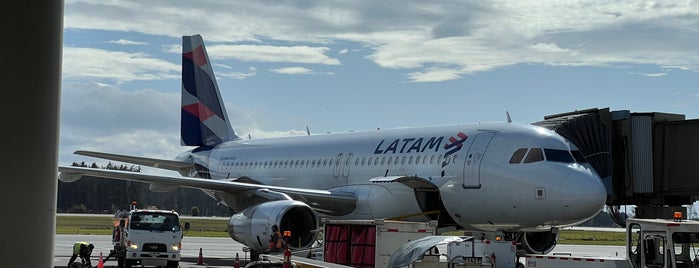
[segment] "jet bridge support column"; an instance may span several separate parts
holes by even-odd
[[[0,197],[3,219],[0,223],[0,251],[5,258],[3,267],[12,262],[20,262],[22,267],[54,267],[54,246],[57,179],[57,162],[61,68],[63,21],[63,1],[18,1],[12,3],[13,7],[7,10],[2,18],[4,29],[2,83],[3,81],[3,102],[0,109],[2,116],[2,132],[0,141],[4,156],[2,162],[2,176],[3,186],[0,186]]]

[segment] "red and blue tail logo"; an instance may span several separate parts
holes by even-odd
[[[182,71],[182,99],[181,122],[181,144],[188,146],[211,146],[238,138],[231,128],[209,60],[200,34],[192,36],[183,36]]]

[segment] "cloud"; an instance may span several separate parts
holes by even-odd
[[[314,72],[313,70],[302,67],[285,67],[287,68],[282,68],[274,69],[270,70],[270,71],[281,74],[313,74]]]
[[[347,54],[348,53],[348,49],[344,48],[346,49],[343,49],[337,53],[342,55],[344,54]]]
[[[656,73],[650,73],[634,72],[630,72],[627,74],[635,75],[639,75],[649,77],[663,77],[668,75],[671,70],[665,70],[664,72]]]
[[[179,78],[181,69],[180,65],[161,60],[144,53],[132,53],[106,50],[93,48],[73,47],[64,47],[63,52],[63,75],[64,79],[84,78],[93,79],[105,79],[118,81],[120,82],[138,80],[157,80]]]
[[[126,45],[148,45],[148,43],[146,42],[142,42],[134,41],[123,39],[118,39],[120,40],[115,40],[105,41],[105,43],[115,44]]]
[[[257,74],[257,69],[253,67],[249,67],[247,72],[239,72],[231,71],[217,72],[217,75],[221,77],[225,77],[237,79],[241,80],[244,79],[254,76]],[[228,67],[228,69],[233,69],[230,67]]]
[[[479,1],[473,3],[447,0],[434,3],[415,0],[402,1],[398,9],[394,2],[371,1],[308,1],[280,3],[260,2],[214,2],[194,3],[190,1],[112,1],[85,0],[81,1],[66,1],[65,28],[138,32],[153,35],[178,37],[183,34],[200,33],[210,42],[223,43],[212,56],[249,61],[338,65],[341,61],[326,55],[334,45],[349,43],[369,49],[368,59],[382,67],[403,70],[416,81],[438,81],[437,77],[424,80],[420,74],[435,73],[430,69],[440,65],[443,80],[456,79],[468,73],[488,71],[519,64],[536,64],[562,66],[610,66],[632,64],[643,64],[659,66],[675,66],[698,72],[699,68],[699,30],[699,2],[654,3],[633,1],[587,2],[545,0],[539,1]]]
[[[459,71],[453,69],[439,68],[429,68],[422,72],[418,72],[410,73],[406,75],[410,81],[415,82],[436,82],[456,79],[460,77]]]
[[[84,83],[69,82],[62,85],[59,161],[63,164],[69,164],[74,161],[97,161],[73,155],[74,150],[89,150],[168,159],[172,159],[178,154],[189,148],[180,146],[180,92],[166,93],[148,89],[127,91],[117,86],[94,82]],[[225,103],[234,130],[243,137],[250,133],[254,138],[300,135],[305,134],[303,130],[270,131],[264,129],[264,119],[253,113],[230,103]]]
[[[326,56],[325,53],[329,51],[329,48],[325,47],[293,46],[279,46],[257,45],[214,45],[212,46],[207,46],[207,51],[212,59],[235,59],[245,61],[268,62],[276,62],[299,63],[313,64],[340,65],[340,60]]]

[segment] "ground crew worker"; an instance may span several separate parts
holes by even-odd
[[[283,242],[281,234],[277,225],[273,225],[272,228],[273,233],[270,237],[269,243],[269,247],[271,252],[278,252],[282,250],[283,248]]]
[[[94,245],[86,242],[76,242],[73,247],[73,253],[68,263],[69,268],[78,256],[79,257],[80,257],[83,264],[85,264],[91,267],[90,256],[94,247]]]

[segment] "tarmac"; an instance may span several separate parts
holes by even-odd
[[[191,237],[185,236],[182,242],[182,259],[180,263],[180,267],[196,268],[203,267],[233,267],[235,263],[236,252],[239,257],[240,266],[243,267],[250,255],[243,251],[243,245],[229,238]],[[93,267],[96,267],[99,261],[100,252],[105,260],[111,248],[112,250],[111,236],[107,235],[55,235],[54,260],[54,268],[65,267],[72,254],[72,247],[75,242],[79,241],[83,241],[91,243],[95,246],[91,260]],[[558,245],[551,254],[558,255],[567,255],[571,254],[576,256],[593,257],[625,257],[625,246],[599,246],[577,245]],[[105,267],[117,267],[116,260],[111,259],[103,263]],[[203,265],[197,265],[201,248]]]

